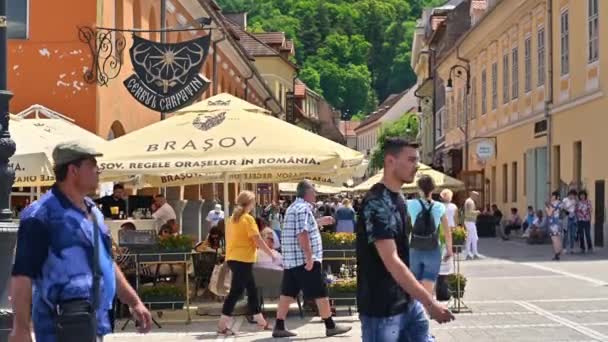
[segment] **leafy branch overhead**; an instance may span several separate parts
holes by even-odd
[[[300,67],[300,78],[311,88],[322,95],[334,106],[350,117],[360,113],[369,113],[390,94],[401,92],[416,83],[416,77],[410,66],[412,36],[415,30],[416,21],[421,15],[423,8],[441,5],[446,0],[218,0],[225,12],[248,12],[249,19],[248,30],[255,32],[283,31],[295,44],[297,62]]]

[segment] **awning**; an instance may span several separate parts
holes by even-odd
[[[463,190],[465,186],[463,182],[431,168],[424,164],[420,164],[420,167],[416,175],[414,182],[403,185],[402,189],[407,192],[412,193],[418,191],[418,188],[416,182],[422,175],[430,176],[434,181],[437,189]],[[364,182],[355,187],[352,191],[359,192],[368,191],[373,185],[381,181],[383,174],[383,170],[382,170]]]
[[[99,160],[103,179],[112,180],[127,176],[139,176],[142,184],[157,185],[193,184],[222,181],[254,183],[284,182],[314,177],[337,179],[355,176],[365,166],[363,154],[269,115],[266,110],[228,94],[221,94],[182,109],[170,118],[153,124],[108,142],[103,150],[104,156]]]

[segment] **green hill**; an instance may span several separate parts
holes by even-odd
[[[312,89],[322,94],[330,103],[348,116],[373,111],[377,104],[391,94],[400,92],[414,84],[416,79],[410,66],[411,44],[416,21],[420,17],[423,8],[440,5],[444,0],[240,0],[217,0],[225,12],[248,12],[249,18],[248,30],[255,32],[282,31],[295,42],[297,64],[301,67],[300,76]]]

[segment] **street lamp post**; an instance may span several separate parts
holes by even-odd
[[[12,94],[7,88],[7,19],[6,14],[7,0],[0,0],[0,341],[6,341],[12,325],[12,315],[8,298],[8,283],[14,255],[14,249],[16,241],[17,225],[12,218],[12,212],[10,208],[10,195],[15,176],[13,169],[9,165],[9,159],[15,152],[16,146],[9,133],[9,104]]]
[[[461,78],[464,72],[466,79],[466,90],[465,103],[469,104],[468,103],[468,97],[470,93],[471,84],[470,83],[470,67],[458,64],[453,66],[452,66],[449,72],[449,76],[446,89],[447,91],[451,91],[453,87],[453,80],[452,75],[455,70],[456,74],[456,77]],[[468,110],[468,106],[465,106],[464,110],[465,116],[464,121],[464,137],[465,135],[464,150],[465,157],[464,160],[464,171],[469,171],[469,125]],[[462,126],[458,128],[462,130]]]

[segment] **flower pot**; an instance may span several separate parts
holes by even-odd
[[[455,289],[450,289],[450,292],[451,296],[457,299],[463,298],[464,294],[464,289],[460,289],[460,291],[458,291]]]

